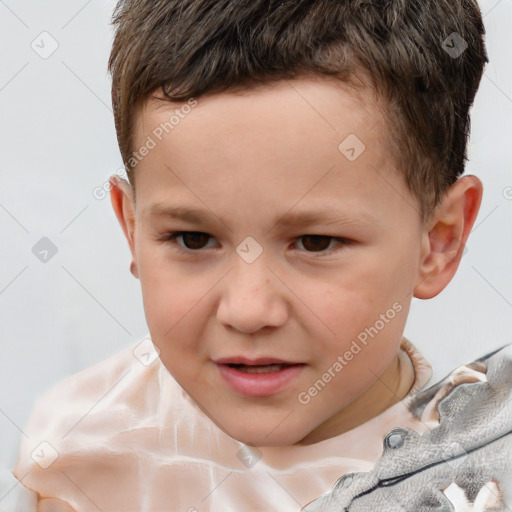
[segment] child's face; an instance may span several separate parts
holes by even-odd
[[[398,385],[397,353],[415,287],[418,283],[424,233],[416,201],[392,161],[385,142],[386,126],[373,97],[367,94],[363,102],[336,85],[307,78],[278,84],[264,90],[201,97],[196,106],[174,113],[183,105],[149,100],[139,115],[134,148],[149,147],[136,169],[136,204],[132,251],[141,283],[147,324],[164,365],[207,415],[228,434],[244,443],[259,446],[284,445],[326,439],[356,425],[369,412],[376,414],[403,397],[394,395]],[[299,365],[286,369],[266,367],[266,373],[247,373],[218,362],[236,358],[279,360]],[[168,209],[197,210],[197,220],[174,218],[161,212]],[[167,234],[180,231],[205,233],[165,241]],[[342,410],[357,397],[357,406],[349,416]],[[353,133],[366,145],[364,152],[353,135],[338,148]],[[316,220],[297,217],[307,214]]]

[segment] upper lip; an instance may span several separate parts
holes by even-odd
[[[232,364],[255,365],[283,364],[291,365],[296,364],[302,364],[297,362],[288,361],[272,357],[262,357],[254,359],[250,359],[242,356],[235,356],[233,357],[221,358],[213,361],[217,364]]]

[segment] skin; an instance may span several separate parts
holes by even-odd
[[[140,280],[147,323],[163,364],[205,413],[227,434],[251,446],[272,446],[315,443],[340,434],[372,418],[404,397],[397,394],[401,376],[398,351],[412,297],[433,298],[448,284],[457,269],[465,243],[479,210],[483,184],[474,176],[465,176],[452,186],[428,223],[421,223],[418,204],[389,155],[381,106],[369,89],[357,96],[331,82],[311,76],[242,92],[203,96],[192,110],[136,167],[136,202],[126,181],[112,179],[111,201],[132,253],[132,273]],[[214,359],[237,355],[253,358],[267,356],[306,364],[300,373],[282,392],[270,397],[247,398],[232,391],[221,377]],[[326,372],[359,335],[397,302],[403,309],[305,406],[296,399]],[[161,101],[154,95],[139,112],[134,147],[141,147],[158,124],[166,122],[179,105]],[[149,215],[154,204],[205,209],[207,220],[198,223]],[[309,209],[345,218],[345,222],[332,225],[322,220],[309,225],[286,226],[281,221],[291,214]],[[349,134],[354,134],[367,145],[365,151],[352,163],[337,148]],[[261,255],[250,265],[236,253],[236,248],[249,235],[264,249]],[[210,236],[163,241],[158,238],[175,231],[197,231]],[[306,235],[323,235],[316,246]]]
[[[369,89],[356,96],[334,83],[309,76],[258,89],[200,97],[197,106],[136,165],[136,198],[127,182],[111,177],[111,202],[132,253],[131,273],[140,280],[147,323],[163,364],[211,420],[230,436],[251,446],[308,445],[336,436],[368,420],[404,398],[397,392],[401,378],[398,351],[412,297],[427,299],[435,296],[452,280],[480,206],[483,184],[474,176],[464,176],[452,186],[427,222],[421,223],[418,203],[388,154],[382,107]],[[233,392],[223,380],[213,359],[237,355],[253,358],[267,356],[306,364],[301,372],[282,392],[270,397],[249,398]],[[298,401],[298,393],[306,391],[347,351],[353,340],[397,303],[403,307],[306,406]],[[159,101],[156,96],[147,101],[139,113],[134,147],[141,148],[154,129],[182,105]],[[152,204],[205,209],[207,220],[198,223],[148,215]],[[312,210],[342,217],[345,221],[332,225],[324,221],[288,226],[281,222],[294,212]],[[349,134],[354,134],[367,145],[365,151],[352,163],[337,148]],[[250,265],[235,250],[250,235],[264,250]],[[197,231],[211,236],[163,241],[158,238],[175,231]],[[42,499],[38,510],[70,510],[65,503]],[[316,244],[306,235],[324,235]]]
[[[429,223],[421,223],[418,203],[387,152],[382,106],[369,89],[355,95],[334,82],[307,77],[259,89],[201,97],[190,113],[136,166],[136,203],[127,182],[112,180],[111,201],[133,256],[132,272],[140,280],[147,323],[163,364],[207,415],[227,434],[251,446],[271,446],[315,443],[337,435],[373,417],[403,398],[396,393],[401,378],[398,351],[411,299],[433,297],[446,286],[454,274],[480,204],[483,186],[475,176],[464,177],[451,188]],[[213,359],[237,355],[253,358],[267,356],[305,364],[300,374],[283,391],[271,397],[247,398],[232,391],[221,377]],[[297,400],[298,393],[308,390],[366,328],[371,326],[397,302],[403,308],[307,406]],[[134,147],[141,147],[155,128],[181,106],[151,98],[138,115]],[[149,214],[154,204],[204,209],[208,220],[193,223]],[[345,219],[336,225],[321,221],[308,225],[285,226],[282,221],[290,214],[311,209]],[[350,133],[365,143],[367,149],[352,163],[337,148]],[[236,253],[236,248],[249,235],[263,248],[263,253],[250,265]],[[159,238],[175,231],[196,231],[210,236],[164,241]],[[317,245],[304,235],[323,235]]]

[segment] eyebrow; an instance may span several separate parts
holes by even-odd
[[[331,225],[351,225],[358,226],[366,222],[367,223],[380,226],[380,222],[371,214],[363,211],[357,213],[355,217],[347,217],[343,212],[329,211],[307,211],[289,212],[282,216],[273,220],[272,226],[280,225],[286,227],[314,225],[316,224]],[[211,213],[207,210],[196,209],[182,206],[168,206],[158,203],[147,209],[149,218],[169,218],[197,224],[208,224],[211,215],[218,218],[223,224],[227,225],[227,223],[213,212]]]

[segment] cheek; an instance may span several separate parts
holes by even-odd
[[[138,258],[139,276],[146,320],[156,345],[171,345],[177,349],[183,349],[187,346],[179,340],[194,340],[194,330],[200,327],[197,319],[205,305],[204,299],[212,285],[212,279],[204,278],[196,274],[185,275],[178,270],[178,265],[173,265],[165,255],[161,248],[156,246],[146,248],[139,253]]]
[[[415,233],[410,230],[399,239],[392,239],[389,244],[385,245],[383,250],[372,255],[372,261],[366,265],[367,271],[366,277],[362,277],[366,284],[366,293],[376,305],[379,314],[384,312],[397,301],[404,306],[410,301],[418,273],[418,247]]]
[[[363,270],[352,268],[350,272],[338,273],[333,273],[333,277],[328,284],[314,294],[309,295],[312,308],[330,329],[330,333],[335,337],[341,337],[345,339],[357,335],[360,330],[378,319],[380,313],[384,313],[397,298],[395,279],[386,275],[379,266],[372,271],[370,266],[365,266]]]
[[[320,293],[311,298],[311,304],[315,304],[315,311],[323,321],[318,323],[317,331],[319,338],[324,340],[324,355],[334,360],[336,356],[344,354],[351,346],[354,341],[363,349],[356,358],[367,366],[378,366],[379,359],[385,358],[390,345],[401,339],[407,315],[408,302],[403,284],[397,283],[396,270],[388,268],[385,272],[379,270],[363,273],[352,273],[350,279],[339,280],[337,287],[331,283]]]

